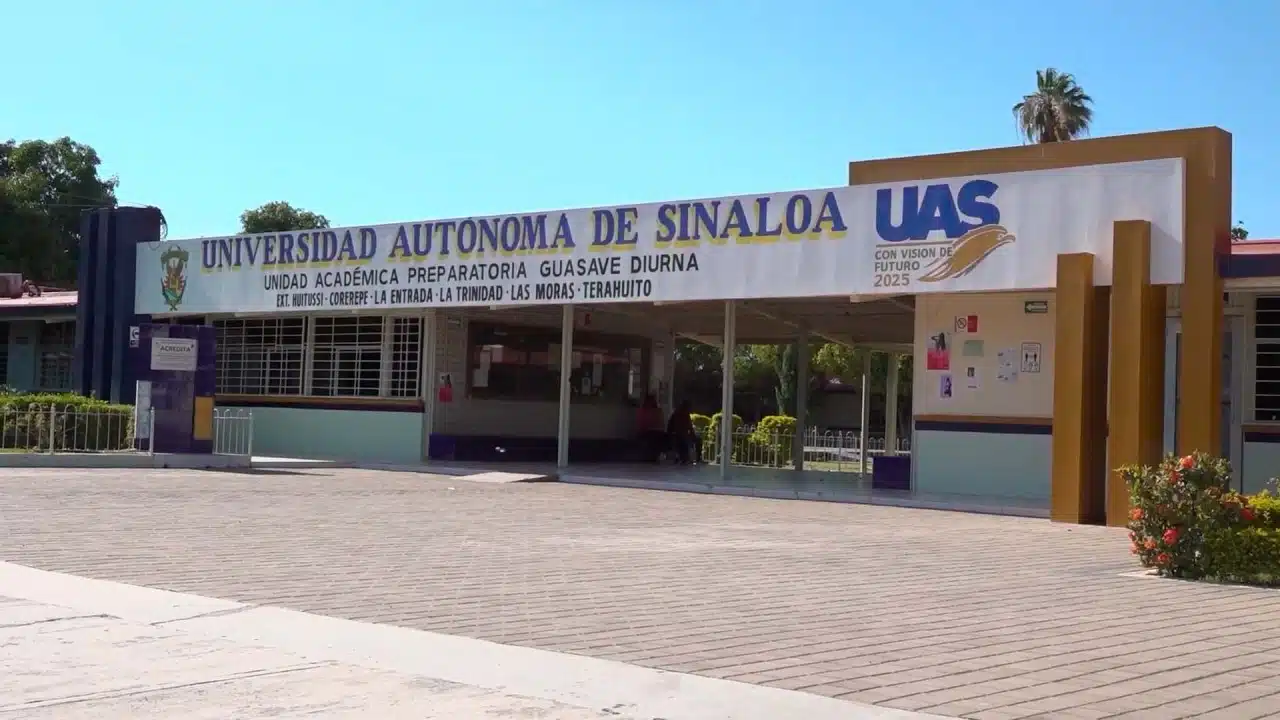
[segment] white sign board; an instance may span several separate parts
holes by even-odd
[[[166,371],[195,372],[197,365],[197,343],[196,339],[184,338],[153,337],[151,343],[151,357],[150,364],[152,370]]]
[[[1183,276],[1183,164],[1180,158],[1086,167],[651,204],[159,242],[138,246],[135,313],[156,315],[249,312],[276,313],[397,308],[674,301],[1048,289],[1056,284],[1056,257],[1062,253],[1093,252],[1097,285],[1110,285],[1113,221],[1143,218],[1152,222],[1152,282],[1179,285]]]

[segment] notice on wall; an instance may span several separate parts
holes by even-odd
[[[940,331],[929,338],[926,356],[926,370],[950,370],[950,353],[948,332]]]
[[[956,316],[954,323],[954,332],[959,333],[967,333],[972,334],[978,332],[978,315],[967,315],[965,316]]]
[[[195,372],[197,364],[197,340],[190,338],[153,337],[151,345],[151,369],[157,371]]]
[[[998,351],[997,356],[997,380],[1001,382],[1011,383],[1016,382],[1019,368],[1019,354],[1017,349],[1011,348],[1006,348]]]
[[[151,410],[152,383],[148,381],[137,381],[136,386],[134,411],[135,415],[135,434],[137,439],[146,439],[150,437],[150,429],[149,414]]]
[[[972,390],[979,390],[981,386],[979,372],[979,368],[975,366],[967,366],[965,372],[966,388]]]
[[[453,400],[453,382],[451,373],[440,373],[438,377],[438,382],[437,397],[439,402],[444,403],[451,403]]]
[[[950,373],[945,373],[940,376],[939,383],[939,397],[942,399],[950,399],[953,394],[952,377]]]
[[[965,357],[984,357],[984,344],[982,340],[964,340],[962,347],[962,355]]]
[[[1040,372],[1042,356],[1042,344],[1033,342],[1024,342],[1021,346],[1021,372],[1032,374]]]

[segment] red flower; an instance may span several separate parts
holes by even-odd
[[[1129,515],[1131,520],[1138,521],[1142,519],[1144,514],[1142,509],[1138,507],[1133,507],[1130,511]]]
[[[1143,546],[1145,550],[1151,551],[1156,549],[1157,545],[1156,540],[1149,538],[1145,540]]]
[[[1256,517],[1252,509],[1248,507],[1243,507],[1240,512],[1240,516],[1241,520],[1247,523],[1250,523],[1254,521]]]
[[[1170,471],[1167,480],[1169,484],[1176,484],[1181,478],[1179,471],[1175,469]]]
[[[1155,561],[1159,565],[1163,566],[1169,564],[1170,560],[1170,556],[1166,553],[1162,553],[1158,554]]]
[[[1176,543],[1179,537],[1179,532],[1177,528],[1171,527],[1164,531],[1162,538],[1166,545],[1172,545]]]
[[[1131,548],[1131,554],[1137,555],[1140,551],[1140,548],[1136,542],[1133,542]]]
[[[1186,470],[1191,469],[1194,465],[1194,458],[1190,455],[1181,458],[1178,462],[1178,468],[1181,470]]]

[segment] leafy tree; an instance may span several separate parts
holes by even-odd
[[[330,227],[329,220],[324,216],[307,210],[296,208],[286,202],[276,201],[266,203],[260,207],[248,210],[241,214],[242,233],[263,233],[302,230],[322,229]]]
[[[0,144],[0,270],[21,272],[24,276],[43,283],[73,287],[77,277],[81,216],[84,210],[116,206],[117,177],[101,178],[99,174],[100,158],[92,147],[64,137],[51,142],[36,140],[19,142],[11,140]]]
[[[794,342],[780,347],[773,365],[777,381],[775,388],[775,397],[778,413],[794,417],[796,412],[796,387],[798,376],[798,348]]]
[[[1234,242],[1246,240],[1249,234],[1247,230],[1241,222],[1237,221],[1231,229],[1230,233],[1231,241]]]
[[[1084,92],[1071,74],[1060,72],[1052,67],[1036,72],[1036,90],[1013,106],[1013,113],[1020,132],[1029,143],[1047,143],[1071,140],[1087,134],[1093,117],[1092,98]]]

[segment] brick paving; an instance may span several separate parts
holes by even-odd
[[[1280,592],[1135,577],[1123,530],[1053,525],[1046,521],[881,507],[742,498],[551,484],[493,485],[417,474],[351,470],[245,473],[6,469],[0,472],[0,559],[44,569],[373,622],[387,623],[834,696],[896,708],[985,720],[1024,718],[1202,718],[1229,720],[1280,718]]]

